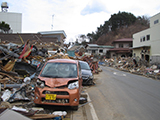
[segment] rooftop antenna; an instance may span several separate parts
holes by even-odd
[[[7,12],[9,10],[7,10],[9,7],[7,2],[2,2],[1,6],[2,12]]]
[[[52,16],[52,23],[51,28],[53,31],[53,23],[54,13]]]

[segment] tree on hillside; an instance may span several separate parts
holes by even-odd
[[[82,34],[79,36],[82,40],[83,42],[86,38],[86,36],[84,34]]]
[[[123,27],[127,27],[132,24],[135,23],[136,19],[137,19],[133,14],[125,12],[120,12],[119,10],[118,14],[115,14],[111,15],[111,18],[109,20],[112,26],[111,30],[112,29],[114,31],[118,28]]]
[[[90,41],[90,43],[94,43],[97,39],[98,38],[97,35],[97,33],[96,35],[93,31],[92,33],[88,33],[87,36]]]
[[[149,28],[149,24],[148,20],[150,20],[145,17],[145,19],[141,20],[142,19],[137,19],[135,23],[131,25],[130,25],[127,27],[122,27],[116,30],[117,31],[112,31],[103,35],[100,37],[98,39],[95,43],[99,44],[112,45],[112,41],[117,39],[126,38],[132,38],[133,34]],[[144,18],[143,16],[142,18]]]
[[[81,42],[82,45],[86,45],[88,43],[86,41],[87,37],[83,34],[82,33],[79,37],[82,39]]]
[[[87,38],[90,40],[88,41],[92,43],[93,42],[92,38],[93,40],[93,37],[91,33],[88,33],[87,36]]]
[[[148,19],[146,17],[142,17],[136,18],[132,13],[124,12],[119,12],[116,14],[111,15],[110,19],[109,20],[104,22],[104,25],[99,25],[101,26],[96,28],[98,29],[94,32],[90,33],[87,34],[87,36],[90,40],[91,43],[95,43],[102,35],[103,37],[107,34],[111,34],[112,31],[112,35],[117,36],[118,32],[117,34],[118,31],[117,30],[121,28],[126,28],[131,25],[132,25],[136,22],[140,22],[138,23],[143,22],[140,24],[145,24],[149,23],[145,21]],[[139,21],[136,20],[138,19]],[[108,37],[111,38],[113,37]]]
[[[149,26],[149,18],[146,16],[139,16],[138,15],[137,20],[136,22],[142,25],[150,27]]]
[[[0,28],[3,32],[7,33],[8,31],[9,33],[10,27],[11,26],[3,21],[1,22],[0,23]]]
[[[110,32],[111,30],[111,25],[110,21],[105,21],[104,25],[103,26],[103,32],[106,33]]]

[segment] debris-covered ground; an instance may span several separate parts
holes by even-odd
[[[88,55],[76,53],[76,57],[69,57],[65,52],[65,51],[58,50],[53,53],[49,53],[47,49],[43,48],[37,48],[36,45],[30,45],[28,40],[25,44],[19,45],[12,43],[0,43],[0,94],[1,98],[0,103],[0,113],[4,113],[2,114],[4,115],[1,114],[1,118],[7,118],[12,116],[7,116],[7,114],[11,114],[16,115],[17,119],[19,118],[22,119],[46,119],[66,116],[66,111],[53,111],[49,111],[49,112],[42,108],[37,108],[33,102],[34,98],[34,89],[36,85],[36,77],[37,77],[45,62],[51,59],[61,58],[62,59],[69,59],[82,60],[88,62],[89,65],[92,70],[93,73],[96,74],[101,71],[98,65],[98,60],[95,60],[92,55]]]
[[[41,107],[42,108],[37,108],[33,102],[34,98],[34,89],[36,85],[36,79],[45,62],[51,59],[55,59],[59,58],[64,59],[72,59],[86,61],[89,65],[92,70],[93,74],[97,74],[97,73],[101,72],[99,65],[106,65],[110,67],[114,67],[118,69],[150,77],[157,79],[160,79],[160,65],[149,65],[147,61],[136,58],[131,57],[127,58],[123,58],[107,59],[99,60],[92,55],[84,53],[75,53],[75,57],[70,57],[64,50],[64,48],[62,52],[60,48],[55,51],[50,52],[46,49],[42,47],[37,49],[36,45],[30,45],[28,40],[25,44],[19,45],[12,43],[0,43],[0,99],[0,113],[3,113],[0,118],[8,118],[7,114],[12,114],[22,119],[47,119],[59,117],[64,117],[67,115],[66,111],[54,111],[54,108],[50,111]],[[87,100],[83,98],[80,98],[84,100],[81,101],[84,105]]]
[[[117,69],[133,73],[146,76],[147,77],[151,77],[155,79],[160,79],[160,65],[156,65],[156,64],[151,65],[145,60],[143,60],[137,57],[135,58],[132,57],[124,58],[121,57],[117,59],[106,59],[103,61],[103,65],[108,65],[106,66],[117,68]]]

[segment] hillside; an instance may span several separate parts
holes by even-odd
[[[116,15],[116,13],[111,15],[110,19],[104,22],[104,24],[99,26],[95,32],[89,33],[88,32],[87,36],[90,40],[91,43],[95,43],[101,45],[112,45],[112,41],[117,39],[126,38],[132,38],[133,34],[146,29],[149,28],[149,18],[145,16],[141,16],[135,17],[132,13],[126,12],[121,12],[119,11]]]
[[[126,38],[132,38],[132,35],[135,33],[139,32],[148,28],[150,27],[139,23],[136,23],[127,27],[120,28],[118,29],[114,32],[111,31],[111,32],[104,34],[100,37],[99,37],[97,41],[95,41],[96,44],[103,45],[112,45],[112,41],[117,39]]]

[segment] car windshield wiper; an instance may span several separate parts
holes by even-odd
[[[67,76],[67,78],[76,78],[76,76]]]
[[[46,77],[53,78],[62,78],[60,76],[56,76],[48,75],[42,75],[42,77]]]
[[[54,76],[48,75],[40,75],[43,77],[47,77],[52,78]]]

